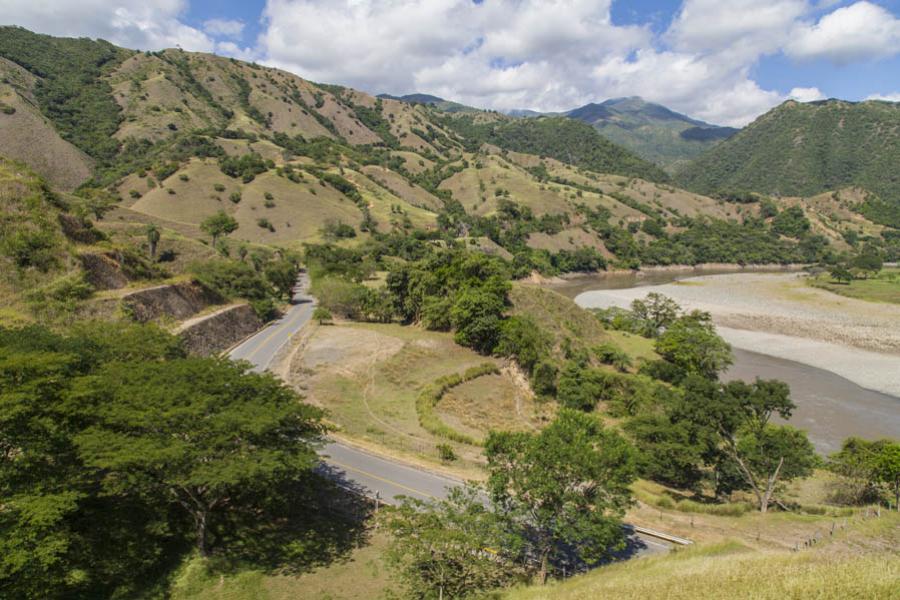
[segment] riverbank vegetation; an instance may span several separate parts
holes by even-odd
[[[850,269],[840,268],[829,273],[819,275],[808,280],[810,285],[840,295],[852,298],[874,302],[886,302],[900,304],[900,268],[886,268],[871,276],[856,278]]]

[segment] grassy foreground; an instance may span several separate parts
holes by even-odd
[[[807,599],[896,598],[900,576],[900,555],[889,554],[843,557],[839,559],[825,551],[753,551],[737,542],[726,542],[720,544],[679,551],[670,555],[631,561],[606,567],[585,575],[545,587],[514,590],[505,597],[511,600],[536,600],[540,599],[569,600],[593,598],[640,599],[652,598],[681,599],[731,599],[742,598],[765,599]]]
[[[900,268],[883,269],[877,276],[866,279],[854,280],[848,284],[836,283],[829,276],[825,275],[809,279],[810,285],[833,293],[852,298],[875,302],[886,302],[900,304]]]

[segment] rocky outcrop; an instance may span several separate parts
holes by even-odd
[[[237,304],[220,309],[215,312],[192,319],[184,323],[178,328],[177,332],[182,339],[185,347],[188,352],[195,355],[206,356],[218,353],[230,347],[260,329],[263,324],[249,304]]]
[[[118,262],[106,254],[98,253],[84,253],[79,256],[87,280],[96,290],[102,290],[119,289],[125,287],[128,283],[128,279],[122,270]]]
[[[191,317],[210,305],[221,303],[225,300],[217,294],[195,282],[186,282],[172,285],[165,285],[148,288],[127,294],[122,299],[123,308],[138,322],[147,322],[166,317],[177,320],[182,320]]]

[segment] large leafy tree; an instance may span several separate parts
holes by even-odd
[[[216,213],[208,217],[199,225],[203,231],[211,236],[212,247],[216,247],[217,242],[220,237],[231,233],[238,229],[239,225],[235,219],[221,210]]]
[[[517,561],[521,552],[523,540],[508,528],[504,520],[487,506],[478,489],[457,487],[451,490],[448,499],[428,503],[409,498],[389,514],[387,524],[393,538],[387,555],[389,564],[396,569],[410,596],[417,598],[461,598],[524,580],[524,571]]]
[[[296,401],[296,395],[272,377],[249,372],[249,365],[215,358],[188,358],[165,363],[133,364],[112,363],[74,389],[74,399],[84,404],[94,423],[76,436],[75,442],[86,465],[104,472],[103,489],[112,494],[146,494],[173,499],[193,521],[196,546],[202,556],[209,555],[210,522],[216,512],[234,510],[233,497],[249,488],[261,489],[279,484],[309,470],[318,460],[311,444],[322,431],[319,410]]]
[[[497,510],[520,530],[538,561],[538,578],[545,582],[551,559],[571,557],[590,563],[598,561],[623,544],[621,518],[631,499],[629,485],[634,479],[633,448],[618,434],[605,428],[596,416],[577,411],[562,409],[555,421],[538,433],[522,432],[491,432],[485,446],[489,469],[488,490]]]
[[[166,522],[165,499],[160,503],[137,497],[111,497],[97,493],[97,475],[86,469],[73,439],[85,422],[85,416],[71,397],[71,388],[108,360],[159,362],[184,355],[176,339],[154,327],[90,323],[75,326],[67,337],[37,326],[14,330],[0,329],[0,497],[4,498],[0,510],[0,596],[33,598],[80,597],[103,597],[111,588],[120,588],[154,566],[163,548],[179,541]]]
[[[631,309],[634,317],[640,324],[640,333],[646,337],[658,337],[663,330],[671,325],[678,317],[681,308],[675,301],[664,295],[652,291],[643,300],[637,299],[632,302]],[[648,219],[645,223],[656,222]]]
[[[732,364],[733,360],[730,346],[718,336],[709,314],[697,310],[685,315],[672,322],[656,341],[655,350],[667,361],[676,367],[685,375],[695,374],[714,380],[719,373]]]
[[[758,380],[752,383],[737,381],[722,385],[694,374],[685,381],[685,394],[680,406],[673,411],[677,419],[684,419],[706,430],[709,437],[713,440],[711,460],[725,459],[724,469],[726,473],[737,474],[741,482],[756,495],[759,511],[766,512],[777,490],[783,482],[810,474],[819,461],[805,433],[786,425],[775,425],[769,422],[775,414],[784,419],[789,418],[795,408],[787,384],[776,380]]]
[[[313,452],[310,444],[321,430],[318,411],[299,402],[297,396],[268,376],[247,373],[248,366],[215,359],[187,359],[176,338],[152,326],[89,323],[75,326],[64,336],[39,327],[0,331],[0,538],[0,597],[61,598],[134,597],[147,591],[147,581],[157,576],[163,560],[179,555],[192,540],[205,551],[208,525],[226,522],[234,540],[234,527],[263,522],[286,504],[272,490],[310,487]]]

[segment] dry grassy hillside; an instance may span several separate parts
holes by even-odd
[[[0,58],[0,129],[0,154],[9,158],[22,161],[56,187],[63,190],[71,190],[90,177],[92,166],[91,159],[71,144],[62,139],[48,119],[42,115],[37,107],[33,92],[37,79],[27,71],[6,59]]]

